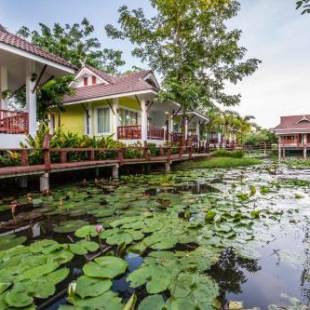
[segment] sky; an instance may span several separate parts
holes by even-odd
[[[275,127],[278,123],[281,115],[310,114],[309,100],[310,96],[310,38],[309,34],[310,22],[310,15],[301,16],[295,9],[296,0],[241,0],[241,9],[237,17],[229,22],[229,27],[241,29],[243,32],[240,44],[248,49],[247,56],[258,58],[263,61],[258,70],[251,76],[246,78],[237,85],[227,85],[227,93],[240,93],[242,97],[241,104],[234,109],[244,115],[252,115],[256,117],[256,122],[260,125],[267,128]],[[146,67],[146,64],[141,64],[139,59],[132,57],[130,53],[132,47],[129,42],[107,39],[104,29],[105,24],[117,24],[119,7],[125,4],[132,8],[142,7],[149,16],[153,13],[148,0],[11,0],[0,0],[0,23],[13,33],[24,25],[32,29],[37,28],[40,21],[51,26],[55,21],[62,24],[79,22],[86,16],[95,27],[97,36],[104,47],[119,49],[123,51],[126,63],[125,70],[133,66]]]

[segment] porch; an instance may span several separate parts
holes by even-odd
[[[117,129],[117,138],[120,140],[140,140],[142,136],[142,129],[141,125],[130,125],[128,126],[118,126]],[[150,140],[155,140],[164,141],[165,139],[165,129],[151,126],[150,125],[147,129],[147,139]]]
[[[5,110],[0,110],[0,134],[28,134],[29,130],[29,114],[26,112],[13,111]]]

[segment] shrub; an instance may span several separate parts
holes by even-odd
[[[212,154],[213,157],[222,157],[239,158],[243,158],[244,156],[244,152],[241,150],[232,151],[228,151],[223,149],[224,150],[218,150],[213,153]]]

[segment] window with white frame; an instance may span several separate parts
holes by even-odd
[[[124,109],[120,109],[119,111],[119,115],[120,121],[121,126],[133,126],[138,125],[138,112],[136,112]]]
[[[103,134],[110,133],[111,124],[110,123],[110,108],[100,108],[98,109],[97,110],[97,131],[99,134]]]

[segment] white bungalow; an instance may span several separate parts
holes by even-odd
[[[41,49],[15,35],[8,32],[4,27],[0,25],[0,97],[1,101],[0,106],[0,148],[18,148],[20,144],[25,138],[28,133],[34,135],[37,128],[37,109],[36,90],[37,86],[54,77],[75,73],[76,68],[60,57],[56,56]],[[8,109],[8,101],[3,94],[7,91],[13,92],[23,87],[26,87],[26,106],[25,111],[13,111]]]

